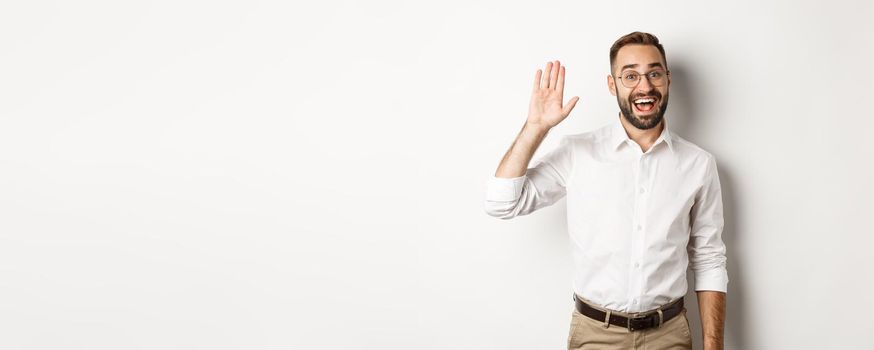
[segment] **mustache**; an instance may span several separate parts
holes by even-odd
[[[662,95],[657,91],[653,91],[652,93],[646,94],[638,94],[633,96],[629,96],[629,101],[633,101],[639,98],[652,98],[661,99]]]

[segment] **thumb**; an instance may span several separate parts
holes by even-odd
[[[569,114],[576,104],[578,102],[579,98],[578,96],[575,96],[569,100],[563,109],[563,114],[568,115]]]

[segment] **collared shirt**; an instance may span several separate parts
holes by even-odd
[[[573,290],[580,296],[608,309],[627,312],[651,310],[685,295],[687,291],[686,267],[693,271],[695,290],[726,291],[728,281],[724,243],[721,238],[723,226],[723,210],[720,185],[715,159],[710,153],[670,132],[666,124],[660,136],[645,154],[639,145],[630,139],[618,118],[615,122],[593,131],[563,137],[558,147],[545,155],[522,176],[514,178],[490,177],[484,205],[487,214],[504,219],[529,214],[567,196],[567,221],[574,267]]]

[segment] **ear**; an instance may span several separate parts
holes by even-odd
[[[607,79],[608,88],[611,94],[611,95],[616,96],[615,82],[613,78],[613,76],[608,74]]]

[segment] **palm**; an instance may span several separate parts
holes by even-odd
[[[561,66],[558,61],[547,63],[544,75],[539,69],[536,74],[532,94],[530,101],[529,108],[528,123],[547,128],[551,128],[558,124],[566,118],[574,107],[579,98],[575,96],[568,101],[568,103],[563,105],[563,95],[565,71],[565,67]]]

